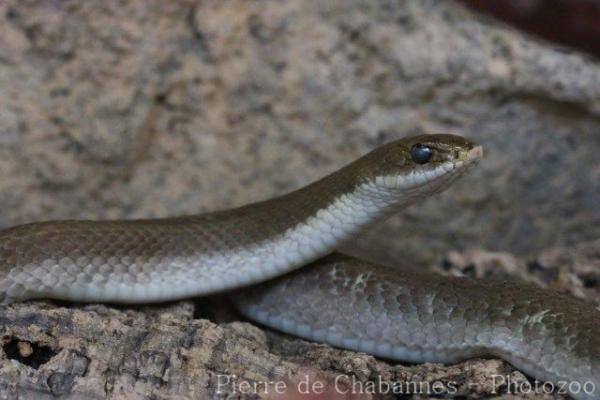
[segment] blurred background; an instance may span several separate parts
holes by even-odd
[[[525,31],[559,44],[566,45],[588,52],[596,57],[600,56],[600,0],[501,0],[491,1],[461,0],[462,2],[475,10],[481,11],[513,25]]]
[[[296,0],[270,1],[70,1],[2,0],[0,8],[0,227],[38,220],[65,218],[134,218],[196,213],[231,207],[281,194],[321,177],[384,142],[416,133],[449,132],[464,135],[483,144],[487,155],[479,169],[444,194],[412,208],[349,246],[352,252],[390,263],[421,265],[443,257],[449,250],[479,248],[528,255],[550,247],[600,238],[600,86],[598,1],[529,1],[459,2],[426,0],[326,1]]]

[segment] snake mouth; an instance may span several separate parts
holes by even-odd
[[[464,162],[468,164],[470,163],[479,161],[483,156],[483,147],[480,145],[475,145],[475,146],[468,150],[460,151],[458,156],[458,160]]]

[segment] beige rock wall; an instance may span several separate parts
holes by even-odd
[[[382,142],[419,132],[450,132],[464,134],[484,144],[488,155],[479,170],[445,194],[405,213],[354,245],[376,259],[430,261],[449,249],[477,247],[528,254],[541,248],[600,236],[600,65],[594,61],[538,42],[444,1],[237,1],[8,1],[0,4],[0,226],[57,218],[154,217],[226,208],[286,192],[330,172]]]

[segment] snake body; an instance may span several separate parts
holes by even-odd
[[[600,388],[600,314],[595,306],[568,295],[525,284],[443,276],[438,274],[409,272],[373,265],[365,261],[335,253],[289,275],[242,291],[234,297],[238,309],[249,318],[289,334],[390,359],[414,362],[455,363],[469,358],[490,355],[502,358],[533,377],[567,387],[572,381],[573,396],[583,399],[596,399]]]
[[[528,287],[446,278],[434,275],[393,272],[344,256],[326,256],[351,237],[402,209],[443,190],[476,164],[482,155],[481,147],[454,135],[421,135],[388,143],[311,185],[276,198],[230,210],[177,218],[113,221],[52,221],[23,225],[0,231],[0,302],[7,303],[37,298],[130,303],[163,301],[208,294],[250,286],[233,296],[243,314],[264,324],[303,337],[398,360],[452,362],[483,354],[498,355],[534,376],[546,380],[588,380],[600,387],[600,345],[596,332],[600,326],[598,312],[588,303]],[[259,286],[254,284],[282,275],[287,275]],[[310,263],[314,264],[292,274],[285,274]]]

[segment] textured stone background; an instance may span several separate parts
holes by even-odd
[[[265,3],[240,1],[6,1],[0,4],[0,226],[56,218],[101,218],[162,216],[226,208],[286,192],[339,167],[384,141],[420,132],[451,132],[463,134],[483,143],[488,153],[481,169],[443,195],[396,218],[352,247],[376,259],[430,261],[452,248],[484,248],[528,254],[553,245],[600,237],[600,65],[592,60],[535,41],[445,1],[319,1],[291,0]]]

